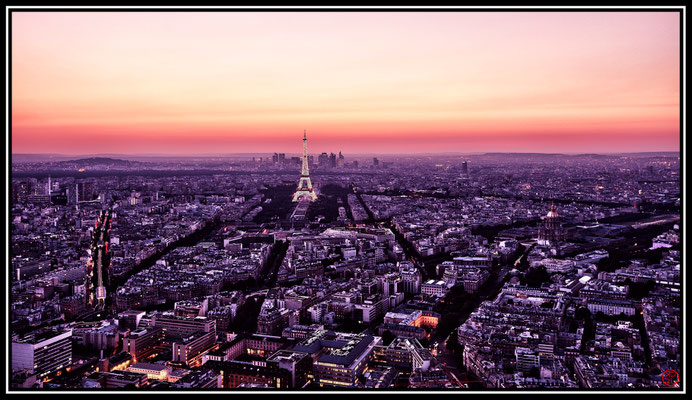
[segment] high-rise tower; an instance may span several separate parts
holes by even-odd
[[[296,192],[294,194],[293,198],[293,202],[296,202],[302,199],[308,199],[313,202],[317,197],[313,190],[313,189],[309,175],[308,159],[307,152],[307,142],[306,131],[304,131],[303,146],[302,164],[301,175]]]

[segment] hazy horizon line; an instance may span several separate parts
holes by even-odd
[[[368,152],[346,153],[353,155],[375,155],[379,154],[386,155],[410,155],[433,154],[475,155],[492,154],[545,154],[549,155],[553,154],[572,155],[590,154],[603,155],[632,154],[671,153],[680,153],[680,150],[637,151],[613,152],[570,152],[548,151],[533,151],[529,152],[523,151],[497,151],[487,150],[489,151],[467,152],[401,152],[397,153],[373,152]],[[86,155],[99,156],[117,155],[138,156],[215,156],[231,155],[276,154],[302,154],[299,152],[280,152],[269,151],[265,152],[244,152],[222,153],[15,153],[11,153],[12,156],[23,156],[27,155],[46,156],[52,155],[61,156],[82,156]],[[318,154],[318,152],[307,152],[309,153]]]

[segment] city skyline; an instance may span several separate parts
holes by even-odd
[[[8,103],[6,338],[6,393],[251,393],[442,393],[489,394],[540,393],[686,393],[686,318],[684,168],[686,164],[684,6],[522,7],[309,7],[7,6],[7,95]]]
[[[599,153],[654,151],[679,151],[679,19],[676,13],[637,12],[557,13],[221,13],[14,13],[12,33],[12,153],[98,153],[107,144],[110,153],[202,154],[206,153],[297,152],[295,138],[304,128],[311,132],[311,153],[332,152],[396,154],[452,152],[467,153],[500,152]]]

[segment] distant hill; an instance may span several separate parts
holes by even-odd
[[[679,152],[648,152],[626,153],[618,153],[602,154],[592,153],[574,154],[552,153],[506,153],[494,152],[492,153],[485,153],[481,156],[498,157],[541,158],[560,157],[579,157],[598,158],[621,157],[623,156],[636,158],[659,157],[679,157]]]
[[[131,165],[134,163],[138,163],[140,162],[119,159],[103,157],[93,157],[89,158],[80,159],[72,160],[68,160],[57,162],[55,164],[79,164],[87,166],[108,164],[109,165]]]
[[[126,156],[120,157],[120,155],[88,155],[90,154],[82,155],[45,154],[18,153],[20,154],[12,154],[12,163],[33,162],[69,162],[102,163],[117,162],[115,163],[126,161],[122,158],[129,158]]]
[[[499,157],[503,156],[508,157],[506,156],[513,157],[546,157],[565,156],[565,154],[557,153],[511,153],[494,152],[490,153],[485,153],[481,155],[486,156]]]

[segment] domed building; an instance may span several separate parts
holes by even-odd
[[[539,227],[538,242],[541,245],[554,245],[566,239],[566,231],[563,227],[558,213],[554,204],[552,204],[550,210],[544,219],[543,225]]]

